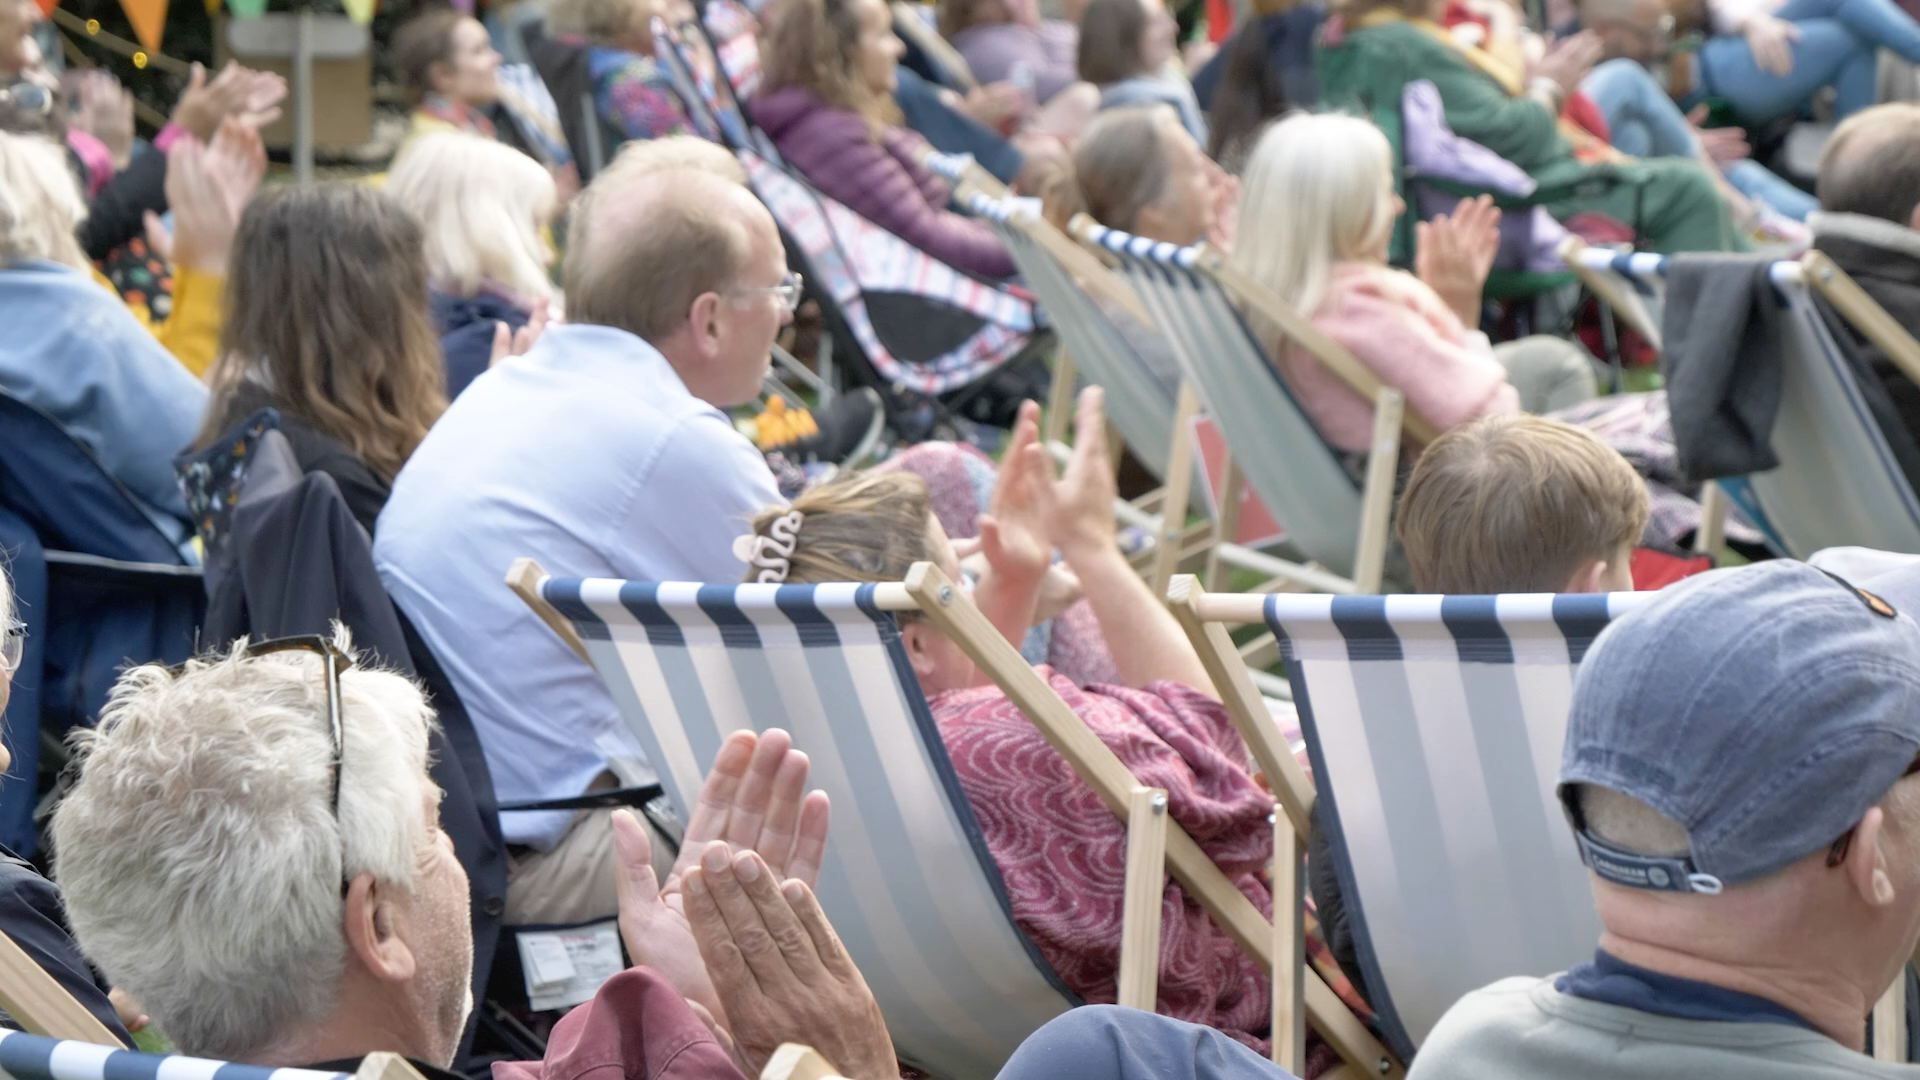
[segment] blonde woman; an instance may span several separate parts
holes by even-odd
[[[92,452],[104,470],[123,484],[149,519],[177,544],[192,539],[187,513],[170,460],[192,438],[207,404],[207,391],[95,275],[74,234],[87,209],[62,147],[46,137],[0,132],[0,314],[0,389],[46,412]]]
[[[386,191],[419,217],[424,227],[432,313],[440,338],[450,400],[504,353],[511,334],[513,352],[524,352],[556,306],[557,295],[548,272],[554,257],[546,233],[558,205],[557,188],[549,172],[532,159],[496,141],[469,133],[445,131],[420,135],[404,148],[388,177]]]
[[[1481,289],[1498,247],[1498,212],[1487,199],[1463,200],[1454,214],[1418,225],[1414,274],[1385,264],[1393,220],[1405,209],[1393,189],[1392,152],[1384,135],[1368,121],[1340,114],[1294,114],[1268,130],[1252,150],[1242,182],[1234,261],[1405,395],[1410,408],[1442,429],[1484,416],[1521,410],[1540,413],[1584,402],[1595,395],[1592,364],[1582,349],[1562,339],[1538,336],[1493,346],[1478,328]],[[1280,375],[1326,439],[1341,451],[1364,452],[1370,441],[1373,405],[1316,360],[1255,318]]]

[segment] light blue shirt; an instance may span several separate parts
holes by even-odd
[[[171,462],[195,437],[208,404],[208,390],[151,335],[116,297],[82,271],[51,262],[30,260],[0,266],[0,387],[49,414],[92,453],[105,471],[123,484],[147,518],[187,554],[193,532]]]
[[[377,524],[374,555],[383,583],[443,666],[475,726],[501,803],[581,795],[616,753],[645,759],[600,679],[503,582],[515,558],[533,556],[553,575],[656,581],[738,582],[746,569],[730,549],[757,511],[784,502],[763,457],[718,409],[692,396],[660,352],[630,333],[600,325],[551,326],[527,355],[503,363],[477,378],[438,421],[401,471]],[[564,833],[570,813],[504,813],[501,822],[505,841],[550,849]]]

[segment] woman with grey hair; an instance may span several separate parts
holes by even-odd
[[[0,929],[125,1046],[133,1043],[109,999],[109,992],[65,928],[64,904],[59,890],[24,860],[0,846]],[[11,678],[21,661],[25,630],[15,617],[11,585],[4,569],[0,569],[0,713],[4,713],[10,693]],[[11,764],[11,754],[7,746],[0,741],[0,773]],[[32,723],[24,733],[8,732],[11,738],[38,738]],[[33,782],[14,777],[7,782]],[[17,1022],[4,1018],[11,1027]]]

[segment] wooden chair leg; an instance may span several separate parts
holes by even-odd
[[[1276,803],[1273,810],[1274,861],[1272,875],[1272,895],[1274,918],[1273,984],[1271,1029],[1273,1062],[1296,1076],[1304,1075],[1305,1055],[1304,984],[1304,907],[1301,893],[1303,876],[1298,839],[1291,820]]]
[[[1186,513],[1189,505],[1193,466],[1191,438],[1179,437],[1172,441],[1169,453],[1164,496],[1160,510],[1160,527],[1152,576],[1148,584],[1156,596],[1164,596],[1171,577],[1177,571],[1182,552]],[[1178,397],[1173,428],[1176,433],[1186,433],[1200,408],[1197,397],[1189,386],[1182,382]]]
[[[1167,796],[1164,789],[1136,785],[1130,794],[1123,902],[1123,928],[1117,991],[1118,1005],[1152,1012],[1157,1004],[1157,979],[1161,937],[1162,908],[1166,879]]]
[[[1218,545],[1234,542],[1237,532],[1244,478],[1229,452],[1223,458],[1215,524],[1215,551],[1210,553],[1204,575],[1205,588],[1210,591],[1221,591],[1225,585],[1226,565],[1218,555]]]
[[[1070,426],[1075,402],[1076,370],[1068,351],[1063,346],[1057,352],[1044,420],[1043,438],[1048,444],[1063,443]]]
[[[1375,398],[1375,420],[1363,498],[1362,513],[1353,574],[1356,591],[1361,594],[1377,594],[1381,588],[1391,517],[1393,495],[1399,460],[1399,436],[1404,407],[1404,397],[1392,387],[1382,386]]]
[[[1725,541],[1725,526],[1730,504],[1726,491],[1716,481],[1707,481],[1702,487],[1700,503],[1701,518],[1696,531],[1694,550],[1700,554],[1717,555]]]
[[[1876,1061],[1907,1062],[1908,1036],[1906,1021],[1906,985],[1904,968],[1886,992],[1872,1008],[1873,1057]]]

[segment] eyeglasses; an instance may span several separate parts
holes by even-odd
[[[25,624],[10,618],[0,632],[0,667],[9,675],[18,670],[22,659],[27,628]]]
[[[45,87],[29,82],[20,82],[0,88],[0,106],[12,106],[31,118],[45,117],[51,113],[55,95]]]
[[[732,289],[728,295],[742,296],[772,294],[780,300],[789,312],[795,311],[800,301],[804,286],[804,277],[798,273],[789,271],[778,285],[766,287]]]
[[[335,646],[330,638],[315,634],[273,639],[250,644],[244,654],[250,658],[290,651],[310,652],[320,656],[323,662],[327,700],[327,713],[332,746],[331,772],[332,776],[330,804],[333,816],[338,820],[340,808],[340,775],[343,763],[343,733],[341,703],[340,674],[354,666],[353,658]],[[169,668],[170,673],[177,676],[185,670],[185,664]]]

